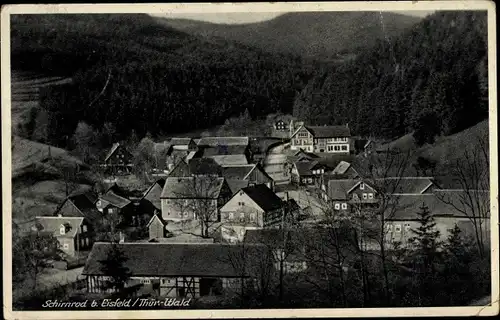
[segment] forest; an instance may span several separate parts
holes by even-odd
[[[488,117],[487,55],[486,12],[436,12],[397,37],[378,40],[373,47],[365,48],[356,58],[335,65],[306,61],[290,54],[266,53],[259,49],[219,39],[200,39],[157,23],[155,19],[146,15],[60,15],[12,16],[12,67],[32,69],[36,68],[45,73],[66,73],[74,79],[71,85],[52,87],[41,93],[41,109],[32,111],[30,123],[21,132],[30,139],[40,124],[47,128],[43,141],[65,148],[80,121],[96,128],[113,125],[117,139],[127,139],[133,132],[140,138],[148,133],[155,136],[203,129],[223,124],[227,118],[239,116],[247,110],[253,120],[278,112],[291,113],[296,117],[317,125],[348,123],[356,136],[392,139],[413,131],[418,144],[432,143],[436,136],[457,133]]]
[[[147,15],[105,15],[24,16],[12,17],[12,60],[16,62],[16,67],[22,69],[38,67],[44,73],[66,73],[72,76],[73,82],[69,85],[52,87],[41,93],[41,111],[33,110],[32,123],[27,125],[25,136],[31,138],[32,132],[37,131],[35,123],[47,127],[45,142],[66,148],[68,137],[73,135],[78,123],[83,121],[95,128],[101,128],[107,122],[114,126],[117,139],[125,139],[134,131],[140,138],[149,133],[153,135],[183,132],[223,124],[227,118],[240,115],[247,109],[253,119],[276,111],[291,112],[295,95],[302,89],[311,75],[311,65],[304,66],[299,57],[265,53],[260,50],[220,40],[204,41],[157,24]]]
[[[442,134],[447,135],[463,130],[488,117],[487,58],[487,29],[486,12],[438,12],[426,18],[399,37],[378,42],[374,47],[366,50],[355,59],[335,68],[320,70],[297,98],[294,107],[294,116],[319,124],[339,124],[348,123],[356,134],[373,137],[394,138],[414,131],[417,142],[423,143],[427,142],[432,143],[435,136]]]

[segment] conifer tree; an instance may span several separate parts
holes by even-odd
[[[416,262],[419,266],[422,273],[434,272],[434,264],[437,257],[437,253],[440,243],[438,239],[440,235],[439,231],[435,229],[436,224],[433,216],[424,202],[417,213],[419,225],[416,229],[410,229],[416,235],[409,240],[415,251]]]
[[[122,250],[116,242],[113,242],[110,247],[108,251],[106,259],[99,261],[101,265],[101,269],[104,275],[109,278],[103,283],[103,290],[111,290],[112,292],[123,293],[125,286],[131,275],[130,270],[124,265],[128,259]]]

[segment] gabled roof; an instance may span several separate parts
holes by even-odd
[[[147,227],[149,227],[151,223],[155,220],[161,221],[160,222],[164,227],[168,224],[167,223],[162,217],[161,214],[154,214],[149,221],[146,226]]]
[[[243,146],[248,146],[249,142],[249,137],[241,137],[235,136],[237,137],[202,137],[199,142],[197,146],[209,146],[213,147],[220,146],[234,146],[238,145]]]
[[[386,193],[405,194],[419,194],[424,193],[428,189],[434,185],[434,181],[432,177],[388,177],[381,179],[377,179],[375,183],[377,185],[382,185]]]
[[[187,146],[191,143],[192,139],[193,138],[181,138],[173,137],[175,138],[171,138],[169,142],[171,146]]]
[[[347,171],[351,166],[351,164],[345,161],[340,161],[340,162],[335,168],[332,172],[334,174],[345,174]]]
[[[313,175],[313,174],[312,170],[317,167],[319,167],[323,168],[323,164],[322,166],[318,161],[298,161],[294,163],[296,167],[299,175],[302,176],[308,176]]]
[[[208,157],[226,155],[241,155],[246,153],[247,147],[246,145],[218,145],[220,146],[208,147],[201,147],[201,148],[203,152],[203,157]]]
[[[212,156],[211,158],[215,160],[215,162],[222,166],[248,164],[248,160],[245,154],[239,154],[237,155],[226,155]]]
[[[355,187],[362,182],[358,179],[332,179],[328,181],[328,188],[327,192],[330,199],[343,200],[348,200],[348,195],[354,187]]]
[[[131,201],[121,196],[116,194],[113,190],[109,190],[109,191],[99,197],[101,199],[108,202],[112,205],[119,208],[122,208],[126,206],[131,203]]]
[[[168,177],[162,192],[161,198],[186,199],[218,199],[224,183],[224,178],[219,177],[197,176],[192,177]]]
[[[84,220],[84,217],[68,217],[46,216],[38,216],[34,218],[37,225],[41,227],[41,231],[51,232],[54,236],[59,237],[70,238],[74,238]],[[60,234],[60,228],[62,224],[66,227],[64,236]]]
[[[75,207],[81,212],[82,216],[89,218],[89,220],[92,220],[98,216],[100,216],[100,212],[96,209],[95,202],[97,201],[97,197],[93,193],[88,192],[78,194],[68,197],[64,202],[68,201],[72,202]],[[55,214],[56,216],[64,203],[56,210]]]
[[[124,264],[134,276],[190,276],[225,277],[258,276],[257,269],[264,259],[265,255],[270,253],[266,246],[260,245],[228,245],[215,243],[191,244],[163,243],[121,243],[117,245],[127,259]],[[93,246],[82,272],[83,275],[103,275],[102,266],[100,261],[105,260],[112,245],[111,243],[96,242]],[[246,263],[243,268],[244,260]]]
[[[230,189],[233,195],[239,191],[244,188],[248,187],[250,182],[248,180],[234,179],[226,179],[227,182]]]
[[[148,187],[149,188],[144,191],[143,197],[146,197],[157,184],[162,190],[165,184],[165,179],[163,178],[157,180]]]
[[[189,165],[182,159],[180,159],[175,165],[172,169],[168,175],[170,177],[179,177],[190,176],[190,172]]]
[[[111,148],[109,152],[107,154],[105,158],[105,161],[107,161],[116,151],[120,145],[120,143],[114,143]]]
[[[281,208],[283,204],[282,200],[270,189],[264,184],[259,184],[257,185],[251,186],[241,189],[244,193],[248,195],[257,205],[265,211],[269,211]]]
[[[245,180],[246,177],[255,169],[256,165],[257,164],[246,164],[242,165],[232,165],[220,167],[222,168],[222,175],[227,179],[236,179]]]
[[[391,209],[387,210],[387,219],[398,220],[414,220],[418,218],[417,214],[424,203],[428,208],[431,214],[437,217],[462,217],[466,218],[468,216],[472,217],[472,212],[467,206],[470,202],[464,205],[461,200],[468,195],[462,190],[440,190],[430,194],[394,195],[391,203],[394,204]],[[483,212],[489,212],[489,191],[475,191],[473,205],[477,214],[478,210],[478,204]],[[463,213],[467,211],[467,216]]]
[[[190,160],[188,165],[190,174],[195,175],[215,175],[219,176],[222,172],[222,168],[214,159],[210,158],[195,158]]]
[[[349,127],[345,126],[305,126],[306,129],[316,138],[321,138],[342,137],[350,137],[351,135]]]

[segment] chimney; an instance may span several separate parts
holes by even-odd
[[[289,191],[285,192],[285,201],[288,202],[289,200],[289,193],[288,192]]]

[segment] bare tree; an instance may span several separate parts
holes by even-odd
[[[224,201],[221,202],[220,199],[223,195],[221,193],[224,186],[224,179],[214,175],[205,175],[201,176],[197,176],[177,178],[179,183],[177,190],[172,191],[175,195],[174,205],[181,216],[192,216],[197,223],[200,230],[200,234],[188,233],[206,238],[210,238],[210,232],[211,228],[219,224],[218,213],[219,215],[219,207]]]
[[[444,192],[437,195],[438,199],[461,213],[469,219],[473,225],[476,242],[481,257],[485,257],[485,244],[488,240],[486,237],[487,225],[490,215],[489,182],[489,165],[488,136],[486,134],[477,136],[475,148],[471,150],[464,150],[462,157],[454,161],[452,168],[452,173],[455,183],[461,188],[460,192]]]

